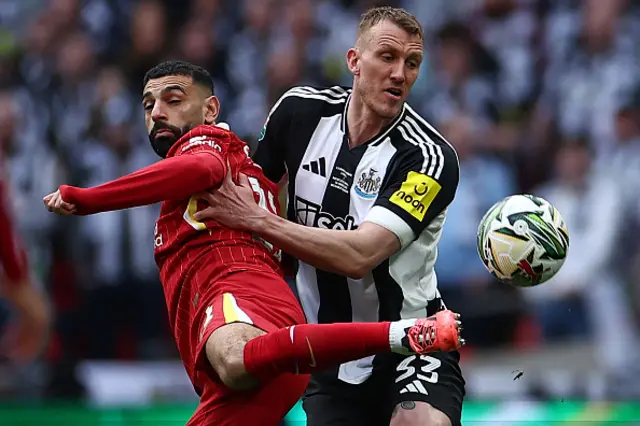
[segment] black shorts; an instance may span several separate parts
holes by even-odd
[[[363,383],[355,385],[338,380],[334,371],[313,376],[303,398],[303,407],[307,416],[307,426],[389,426],[392,412],[395,406],[404,401],[424,401],[448,416],[453,426],[461,426],[462,405],[465,392],[465,384],[459,364],[460,355],[457,351],[449,353],[437,353],[420,356],[416,355],[406,356],[391,354],[376,357],[372,376]]]

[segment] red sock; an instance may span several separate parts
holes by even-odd
[[[244,347],[244,365],[250,375],[264,381],[286,372],[304,374],[322,370],[349,361],[376,354],[390,351],[389,336],[390,321],[380,323],[346,323],[324,324],[302,324],[278,330],[250,340]]]

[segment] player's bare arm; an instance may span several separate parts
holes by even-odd
[[[302,261],[313,264],[322,269],[353,278],[360,278],[373,269],[374,267],[400,249],[401,245],[396,235],[383,227],[372,223],[365,222],[358,229],[346,231],[330,230],[303,226],[271,213],[256,204],[251,186],[245,176],[241,174],[238,186],[233,181],[228,173],[221,186],[213,193],[202,193],[201,198],[207,201],[212,206],[194,215],[197,220],[212,219],[231,228],[241,229],[256,233]]]

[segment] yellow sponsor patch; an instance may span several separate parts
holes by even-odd
[[[426,213],[434,199],[441,190],[441,185],[432,178],[418,172],[410,171],[406,179],[398,190],[392,194],[389,201],[406,211],[412,216],[419,221],[423,220]]]

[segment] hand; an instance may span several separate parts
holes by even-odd
[[[30,282],[26,281],[6,288],[3,294],[18,312],[18,320],[14,327],[3,340],[7,347],[6,351],[11,359],[22,362],[29,362],[39,354],[47,340],[50,324],[50,313],[44,296]]]
[[[259,207],[255,200],[254,193],[252,189],[247,176],[243,174],[239,174],[239,185],[235,184],[231,176],[231,168],[227,164],[227,173],[220,187],[214,191],[202,193],[197,195],[200,199],[208,202],[211,206],[194,214],[194,219],[200,221],[207,219],[212,219],[222,225],[235,229],[240,229],[250,231],[256,231],[259,227],[260,219],[269,213],[265,210]]]
[[[49,211],[57,214],[66,216],[71,215],[76,212],[76,206],[73,204],[65,202],[62,198],[60,190],[58,190],[44,197],[43,201],[45,205]]]

